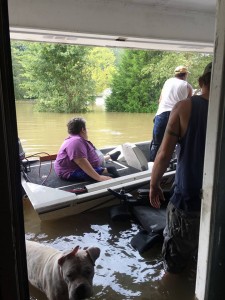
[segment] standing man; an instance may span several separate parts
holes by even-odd
[[[203,74],[199,79],[199,84],[202,90],[202,94],[198,96],[193,96],[177,103],[171,113],[162,143],[155,160],[151,177],[149,197],[151,205],[156,208],[160,208],[161,201],[164,200],[163,193],[160,184],[161,179],[168,166],[176,144],[180,143],[180,148],[175,179],[175,187],[174,192],[167,207],[166,224],[164,231],[164,242],[162,251],[164,262],[165,270],[172,273],[179,273],[185,268],[192,257],[197,254],[199,233],[199,227],[201,203],[201,194],[203,175],[203,170],[205,146],[207,120],[210,85],[212,62],[206,66]]]
[[[159,100],[159,106],[156,115],[154,119],[153,138],[150,147],[150,161],[154,161],[158,150],[161,144],[169,117],[171,111],[176,103],[182,100],[192,96],[192,87],[187,81],[187,77],[189,72],[185,66],[179,66],[175,68],[175,77],[169,79],[164,83]]]

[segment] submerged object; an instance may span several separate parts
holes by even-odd
[[[139,253],[143,253],[151,248],[155,243],[160,242],[163,240],[163,231],[165,227],[166,223],[166,208],[156,209],[152,207],[141,206],[137,206],[133,208],[133,213],[135,217],[139,222],[143,228],[131,239],[131,243],[132,247],[139,251]]]
[[[119,192],[108,189],[111,193],[121,201],[120,205],[115,206],[111,208],[110,212],[111,218],[114,221],[135,220],[141,227],[140,231],[131,239],[131,244],[134,249],[138,250],[140,254],[141,254],[151,249],[155,244],[163,241],[163,231],[165,227],[166,223],[166,207],[169,199],[172,193],[173,184],[169,190],[165,189],[164,192],[164,196],[166,200],[163,206],[159,209],[154,208],[150,206],[148,197],[149,193],[149,189],[141,189],[137,190],[138,194],[136,198],[134,197],[123,189]]]

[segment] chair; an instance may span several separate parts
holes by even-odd
[[[141,149],[136,146],[135,144],[129,143],[125,143],[122,145],[122,149],[124,157],[128,165],[141,171],[149,170],[148,169],[148,162],[144,154]]]

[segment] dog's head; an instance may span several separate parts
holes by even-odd
[[[60,269],[61,274],[68,287],[69,300],[78,300],[87,298],[93,295],[93,288],[92,286],[93,282],[95,261],[99,257],[100,253],[100,249],[96,247],[92,247],[81,249],[77,246],[70,252],[66,254],[59,258],[58,262]]]

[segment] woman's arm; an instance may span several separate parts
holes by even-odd
[[[107,180],[112,179],[112,178],[108,176],[100,175],[96,172],[92,166],[86,158],[77,158],[79,159],[74,159],[74,161],[86,174],[92,178],[97,181],[103,181]]]

